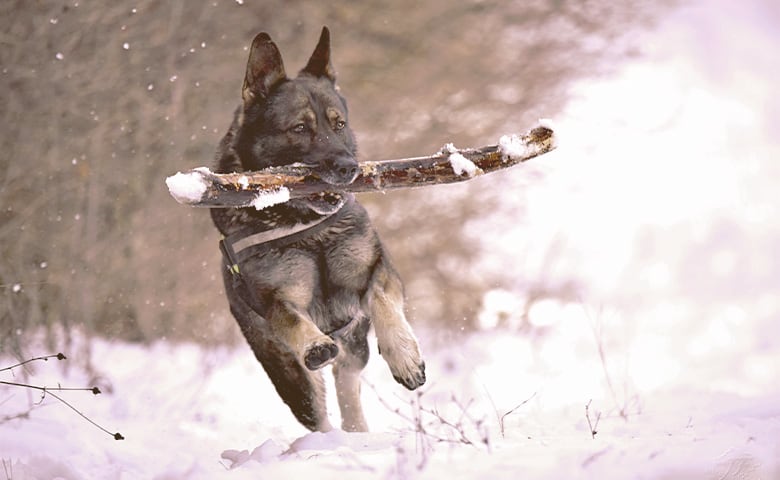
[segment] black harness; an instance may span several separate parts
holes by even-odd
[[[259,316],[263,317],[262,312],[265,308],[249,285],[241,272],[240,264],[253,256],[263,254],[274,249],[280,249],[307,237],[315,235],[329,227],[344,216],[348,206],[354,202],[354,196],[348,194],[343,204],[336,212],[309,222],[298,224],[288,228],[278,228],[259,232],[254,228],[245,228],[227,236],[223,236],[219,243],[220,250],[226,263],[226,267],[232,276],[234,289],[239,295]],[[332,337],[338,336],[352,324],[353,318],[349,322],[335,330],[324,334]]]

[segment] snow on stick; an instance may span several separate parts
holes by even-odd
[[[204,167],[171,176],[166,179],[170,194],[180,203],[200,207],[254,207],[259,209],[294,198],[300,198],[337,191],[357,193],[417,187],[466,181],[481,175],[511,167],[548,152],[556,148],[554,132],[548,124],[541,124],[524,135],[505,135],[500,138],[498,144],[474,149],[456,149],[451,143],[431,156],[391,160],[360,162],[360,174],[350,185],[333,186],[320,179],[315,167],[298,164],[249,172],[217,174]]]

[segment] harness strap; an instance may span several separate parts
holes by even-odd
[[[331,214],[306,223],[297,224],[288,228],[280,228],[258,232],[251,227],[240,230],[228,236],[224,236],[220,242],[220,248],[230,262],[228,269],[232,272],[238,272],[240,263],[251,257],[268,251],[268,250],[281,248],[309,236],[314,235],[325,229],[343,216],[346,207],[354,202],[354,195],[346,195],[344,203],[337,211]]]
[[[283,229],[276,229],[259,232],[252,228],[247,228],[227,236],[223,236],[218,244],[226,262],[226,266],[232,275],[234,288],[239,295],[256,313],[262,317],[261,313],[265,308],[249,285],[247,281],[241,273],[240,264],[250,257],[261,254],[273,249],[277,249],[287,246],[308,236],[315,235],[342,218],[347,206],[354,202],[354,195],[347,195],[344,204],[335,212],[329,215],[310,222]],[[338,329],[325,334],[332,337],[341,333],[349,327],[354,318]]]
[[[264,307],[255,294],[249,287],[248,284],[241,273],[233,251],[222,239],[219,244],[224,257],[227,261],[227,267],[231,273],[231,277],[233,281],[233,288],[239,295],[250,307],[254,311],[259,315],[262,316],[260,312],[264,311]]]

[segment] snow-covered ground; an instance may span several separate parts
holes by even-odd
[[[493,227],[496,255],[484,263],[522,272],[517,285],[503,285],[487,297],[483,331],[444,343],[431,332],[418,331],[425,351],[429,383],[417,394],[398,386],[375,351],[364,374],[363,398],[372,434],[307,434],[281,402],[246,346],[232,350],[160,343],[150,348],[96,341],[92,354],[104,395],[65,391],[61,394],[93,420],[127,438],[117,442],[49,396],[25,418],[0,422],[0,479],[201,479],[286,478],[310,475],[319,478],[521,478],[780,479],[780,240],[779,147],[780,107],[775,88],[780,80],[780,57],[776,53],[780,13],[772,2],[703,2],[680,9],[641,41],[643,55],[625,64],[612,77],[577,84],[573,103],[556,121],[560,149],[506,175],[528,194],[521,223]],[[52,361],[38,364],[29,382],[68,386],[91,385],[92,379],[74,367],[64,372]],[[39,397],[27,390],[0,388],[0,417],[26,411]],[[545,285],[559,294],[534,303],[523,326],[521,320],[523,282]],[[21,381],[21,371],[0,372],[0,380]],[[500,251],[507,246],[525,253],[516,258]],[[338,424],[335,401],[330,399],[334,425]]]
[[[92,354],[106,375],[97,382],[106,393],[98,396],[83,392],[59,393],[109,432],[120,432],[126,439],[118,442],[48,396],[27,418],[0,423],[0,456],[10,479],[208,479],[293,478],[312,474],[322,479],[381,478],[514,478],[519,473],[528,478],[776,478],[780,470],[780,398],[775,385],[746,384],[748,396],[711,385],[734,381],[735,369],[710,372],[707,378],[684,372],[656,389],[638,388],[621,368],[611,374],[614,394],[610,391],[589,324],[562,311],[561,330],[536,343],[525,335],[499,330],[478,334],[427,357],[430,384],[419,397],[395,384],[376,352],[364,376],[368,383],[363,394],[371,434],[307,434],[284,407],[248,348],[208,350],[196,346],[159,344],[151,348],[98,342]],[[39,365],[30,381],[63,386],[93,385],[93,381],[78,370],[66,374],[52,361]],[[25,390],[2,390],[3,413],[26,412],[30,400]],[[780,354],[751,361],[766,362],[765,369],[780,365]],[[592,438],[585,409],[587,403],[591,422],[598,433]]]

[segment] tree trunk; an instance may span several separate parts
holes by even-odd
[[[241,173],[216,174],[203,167],[169,177],[165,180],[172,196],[180,203],[200,207],[252,207],[261,208],[293,198],[300,198],[330,192],[349,192],[356,193],[416,187],[465,181],[480,175],[508,168],[555,149],[555,139],[553,130],[546,126],[538,126],[522,136],[502,136],[498,144],[474,149],[455,149],[450,143],[431,156],[381,161],[360,162],[360,172],[352,184],[336,186],[326,183],[317,175],[316,168],[299,164]]]

